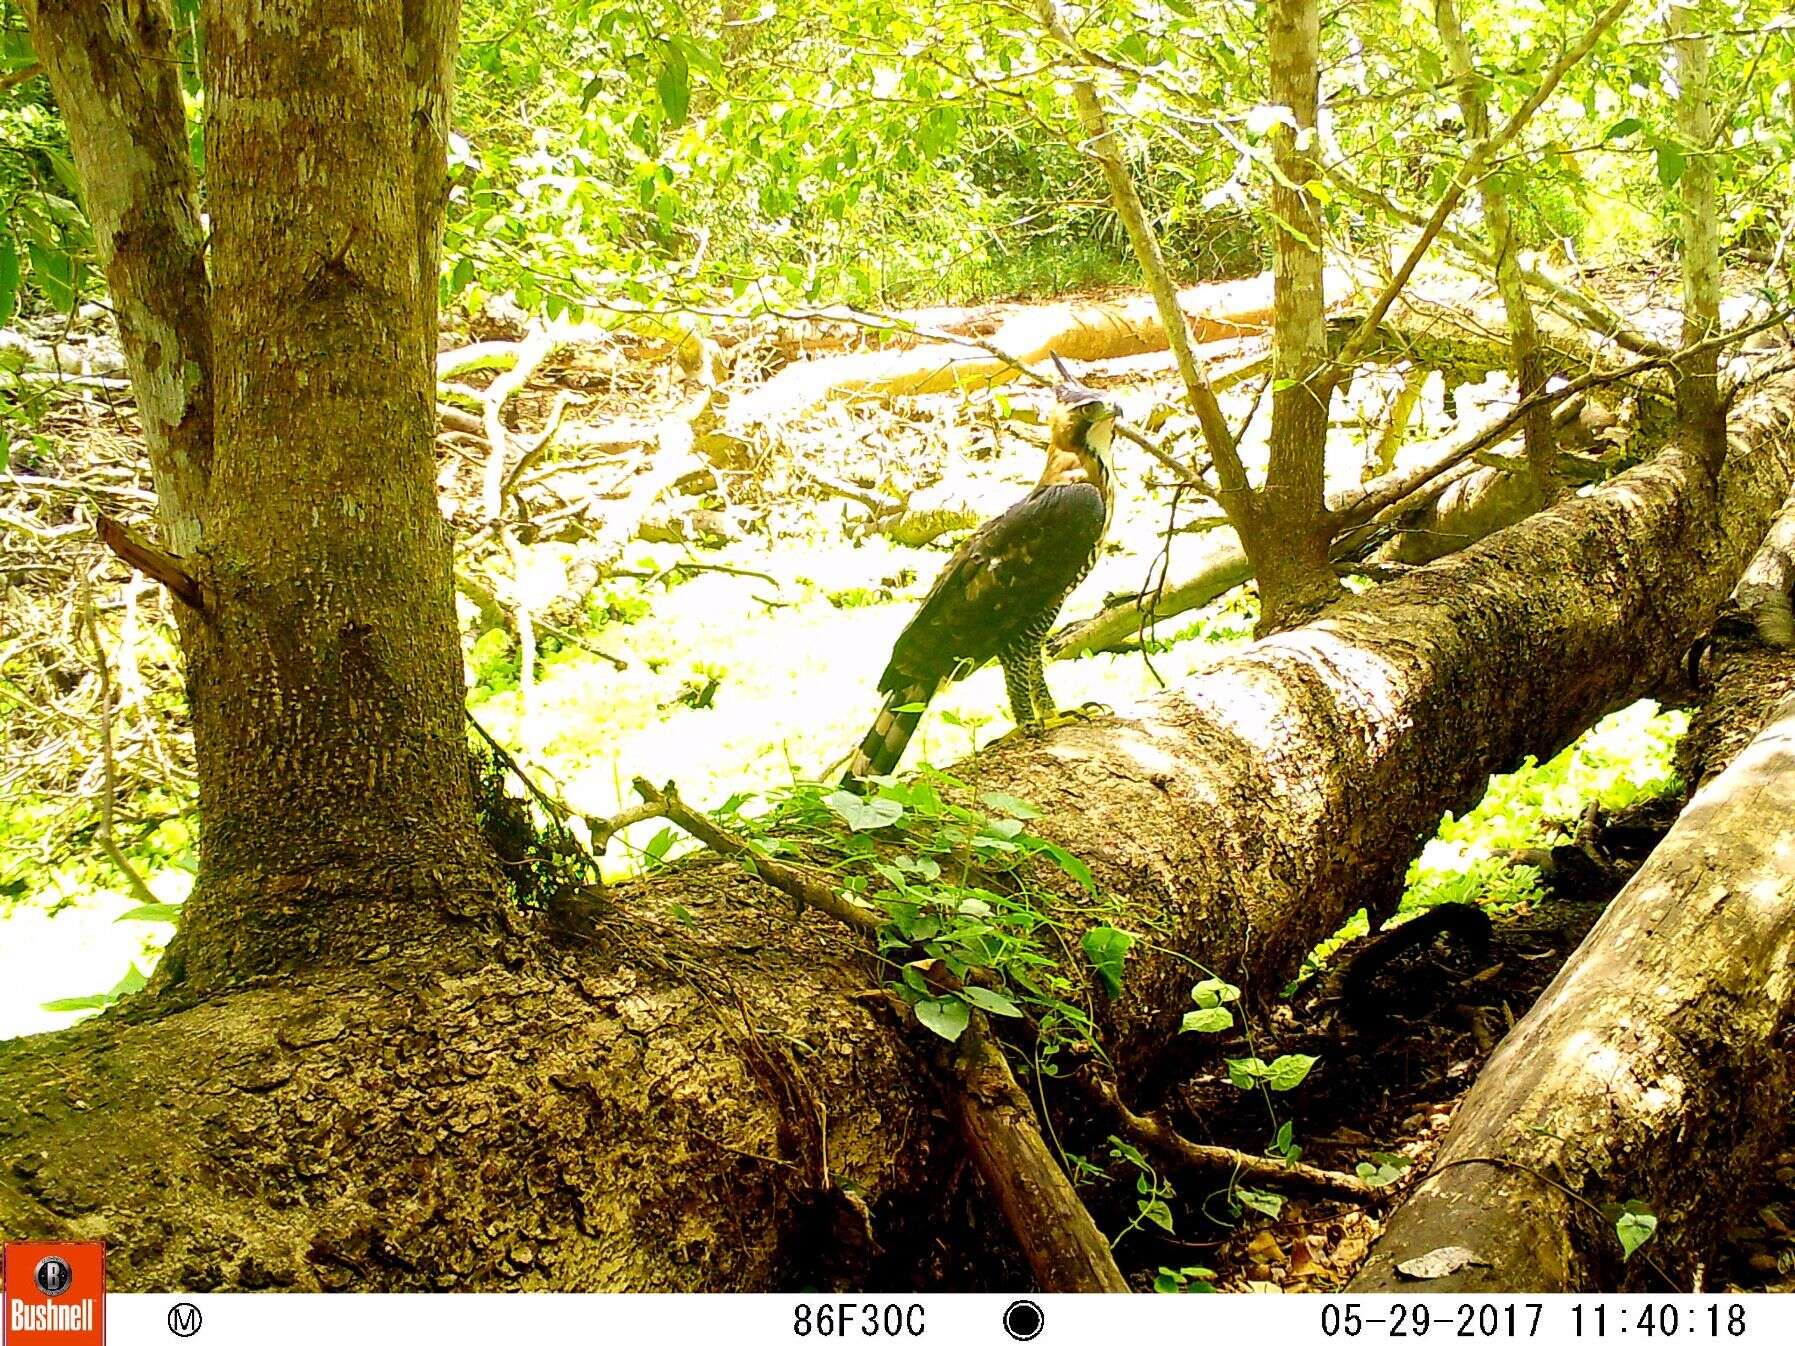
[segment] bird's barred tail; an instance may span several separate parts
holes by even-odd
[[[899,687],[888,693],[873,725],[851,758],[842,782],[844,788],[859,792],[861,780],[867,776],[886,775],[895,769],[921,718],[921,709],[902,709],[923,706],[932,698],[938,687],[921,682]]]

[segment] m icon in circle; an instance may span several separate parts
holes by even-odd
[[[190,1302],[178,1302],[168,1310],[167,1323],[170,1332],[177,1338],[191,1338],[199,1332],[202,1322],[202,1315],[198,1306]]]

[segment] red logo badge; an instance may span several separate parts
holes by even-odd
[[[4,1245],[0,1276],[4,1289],[4,1311],[0,1331],[5,1346],[101,1346],[104,1341],[104,1244],[98,1243],[11,1242]]]

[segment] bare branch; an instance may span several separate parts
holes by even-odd
[[[747,862],[762,880],[799,903],[827,914],[861,934],[877,936],[881,923],[879,915],[871,908],[839,896],[834,885],[818,874],[755,852],[748,843],[683,803],[671,781],[659,789],[640,776],[633,781],[633,787],[643,800],[717,854]]]
[[[200,585],[177,558],[141,540],[122,524],[106,515],[101,514],[96,517],[96,531],[101,541],[124,562],[162,585],[195,612],[204,612],[203,592]]]

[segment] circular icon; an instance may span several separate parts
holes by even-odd
[[[68,1291],[72,1284],[72,1269],[67,1261],[56,1255],[50,1255],[42,1259],[37,1265],[34,1276],[35,1284],[46,1297],[55,1298]]]
[[[200,1330],[202,1319],[200,1308],[189,1302],[180,1302],[171,1307],[167,1316],[167,1325],[172,1334],[181,1338],[193,1337]]]
[[[1019,1300],[1010,1304],[1005,1311],[1002,1319],[1004,1330],[1015,1341],[1029,1341],[1038,1336],[1044,1328],[1044,1315],[1039,1305],[1030,1300]]]

